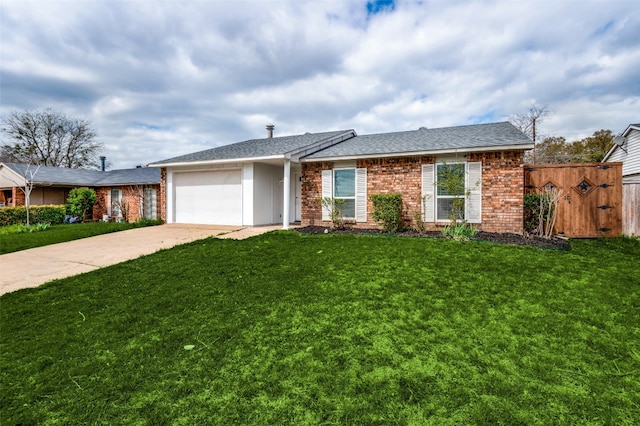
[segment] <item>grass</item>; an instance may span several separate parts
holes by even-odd
[[[206,239],[118,265],[0,297],[0,418],[3,424],[121,424],[144,425],[183,424],[335,424],[492,425],[533,424],[633,425],[640,417],[640,242],[629,239],[574,241],[572,251],[555,251],[478,242],[462,243],[447,240],[338,235],[302,235],[291,232],[276,232],[240,241]]]
[[[155,222],[134,223],[96,222],[87,222],[89,223],[68,224],[52,225],[44,230],[38,230],[38,232],[12,233],[6,233],[0,232],[0,254],[4,254],[13,252],[47,245],[79,239],[108,233],[131,229],[141,226],[146,226]],[[8,229],[13,227],[5,227]]]

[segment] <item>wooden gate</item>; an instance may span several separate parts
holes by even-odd
[[[525,166],[525,192],[536,192],[548,187],[562,189],[562,197],[559,203],[554,232],[573,238],[590,238],[604,236],[616,236],[622,234],[622,163],[585,163],[583,164],[557,164],[529,165]]]

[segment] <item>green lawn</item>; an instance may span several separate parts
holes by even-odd
[[[67,224],[53,225],[44,231],[14,234],[4,234],[0,233],[0,254],[4,254],[8,253],[42,246],[79,239],[103,234],[135,228],[135,227],[146,226],[152,222],[135,223],[97,222],[88,222],[90,223]]]
[[[572,251],[544,250],[480,242],[458,243],[450,240],[337,235],[303,235],[292,232],[276,232],[240,241],[207,239],[41,287],[0,296],[0,417],[2,424],[111,424],[144,425],[185,424],[331,425],[446,424],[633,425],[640,419],[640,241],[628,239],[574,241]]]

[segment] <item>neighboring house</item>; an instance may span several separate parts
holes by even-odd
[[[395,192],[402,194],[404,219],[407,224],[414,223],[416,215],[432,227],[447,224],[453,197],[436,188],[443,164],[456,164],[465,174],[470,195],[465,201],[465,219],[485,231],[502,232],[521,232],[523,227],[523,159],[525,151],[534,147],[532,141],[508,122],[496,123],[359,136],[352,130],[272,138],[272,127],[266,139],[250,140],[154,163],[149,166],[162,168],[161,201],[167,223],[178,222],[241,225],[250,226],[279,223],[286,229],[290,223],[329,225],[329,215],[319,201],[322,197],[344,198],[343,216],[357,226],[377,226],[371,217],[370,194]]]
[[[628,236],[635,235],[640,235],[640,124],[630,124],[627,128],[621,135],[614,138],[615,143],[611,150],[604,157],[603,162],[622,162],[623,190],[623,209],[622,213],[623,229],[623,233]]]
[[[0,203],[9,206],[25,205],[25,196],[21,188],[24,184],[25,176],[30,177],[30,171],[38,171],[33,175],[34,187],[30,196],[30,205],[58,205],[65,204],[71,189],[79,187],[89,187],[96,191],[97,201],[93,209],[92,219],[99,220],[106,216],[113,218],[122,218],[125,213],[129,222],[144,217],[154,219],[159,217],[158,195],[160,187],[160,170],[151,168],[140,168],[103,171],[45,166],[39,167],[30,165],[10,163],[0,163],[0,188],[1,192]]]

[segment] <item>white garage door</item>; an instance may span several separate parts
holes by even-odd
[[[174,174],[175,203],[175,222],[180,223],[232,225],[242,225],[242,201],[241,170],[222,170],[220,171],[192,172],[182,172]]]

